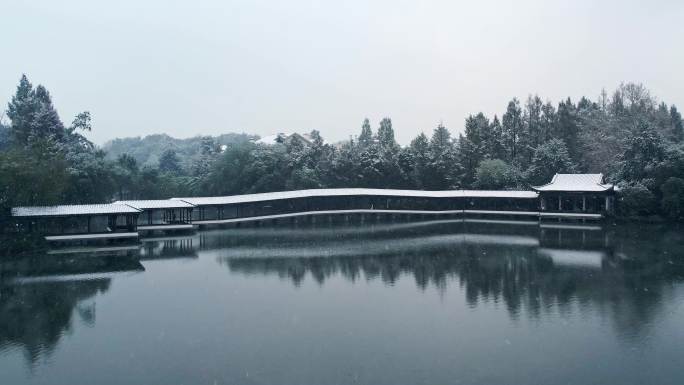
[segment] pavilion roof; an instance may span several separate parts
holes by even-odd
[[[613,190],[614,185],[605,183],[603,174],[555,174],[550,183],[540,186],[533,186],[532,188],[537,191],[570,192],[603,192]]]
[[[12,208],[12,216],[17,217],[43,217],[62,216],[85,215],[127,214],[130,213],[138,213],[141,211],[125,204],[87,204],[85,205],[68,205],[46,206],[28,206]]]
[[[185,208],[191,208],[195,206],[185,201],[177,200],[173,200],[168,199],[164,200],[125,200],[113,202],[116,204],[123,204],[140,210],[151,209],[162,209]]]

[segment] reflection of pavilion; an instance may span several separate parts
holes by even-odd
[[[195,246],[198,242],[195,236],[177,236],[175,237],[169,236],[150,239],[146,239],[142,244],[139,254],[141,260],[178,258],[196,258],[198,257]]]
[[[540,213],[542,217],[546,214],[559,213],[579,213],[583,214],[590,213],[612,214],[614,210],[614,185],[605,183],[603,174],[555,174],[550,183],[532,188],[539,193]]]
[[[604,260],[608,257],[604,251],[576,250],[553,249],[543,248],[538,249],[539,255],[549,257],[555,266],[572,267],[578,267],[600,269]]]

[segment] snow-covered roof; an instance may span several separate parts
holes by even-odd
[[[139,210],[127,205],[121,204],[89,204],[87,205],[68,205],[46,206],[34,206],[18,207],[12,208],[12,216],[19,217],[34,217],[57,216],[90,215],[120,214],[133,213],[139,213]]]
[[[555,174],[550,183],[540,186],[531,187],[537,191],[555,191],[578,192],[601,192],[608,191],[613,189],[613,185],[604,183],[604,179],[603,174]]]
[[[116,204],[122,204],[130,206],[134,208],[142,210],[149,209],[154,209],[189,208],[194,207],[193,205],[184,201],[174,200],[124,200],[113,202]]]
[[[259,139],[254,141],[254,143],[259,144],[271,145],[277,143],[277,138],[280,136],[289,136],[289,134],[275,134],[271,135],[265,136]]]
[[[533,191],[507,191],[473,190],[432,191],[414,190],[373,189],[363,188],[339,188],[337,189],[314,189],[250,194],[229,196],[207,197],[172,198],[174,200],[181,200],[194,205],[220,205],[284,199],[315,197],[342,196],[387,196],[429,198],[479,197],[484,198],[488,197],[532,199],[539,195]]]
[[[290,140],[295,137],[307,143],[311,143],[311,139],[310,134],[286,133],[279,133],[271,135],[265,136],[253,142],[257,144],[270,145],[277,144],[286,141]]]

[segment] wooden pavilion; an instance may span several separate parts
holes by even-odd
[[[533,190],[539,193],[539,209],[541,213],[582,213],[606,215],[613,215],[615,190],[613,185],[606,183],[603,174],[555,174],[550,183],[540,186],[532,186]]]
[[[141,212],[138,218],[137,223],[139,231],[164,230],[171,230],[192,229],[192,216],[194,205],[180,200],[127,200],[114,202],[116,204],[121,204],[129,206]]]
[[[125,238],[138,238],[137,221],[140,210],[121,204],[88,204],[82,205],[34,206],[16,207],[12,209],[12,216],[16,218],[19,224],[29,231],[34,231],[45,234],[45,238],[49,241]]]

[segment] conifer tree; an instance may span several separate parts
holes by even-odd
[[[26,75],[22,75],[18,86],[14,96],[8,106],[7,115],[11,122],[11,136],[14,142],[20,145],[26,144],[31,133],[37,107],[34,90]]]
[[[520,137],[523,131],[523,126],[522,113],[518,99],[516,98],[509,102],[506,113],[505,113],[502,118],[503,140],[506,157],[505,159],[514,164],[517,163],[520,153]]]
[[[373,140],[373,135],[369,120],[367,117],[363,122],[361,132],[358,138],[358,142],[361,147],[367,147],[371,145]]]
[[[384,149],[390,149],[394,150],[397,146],[392,125],[391,119],[386,117],[381,120],[377,135],[379,145]]]

